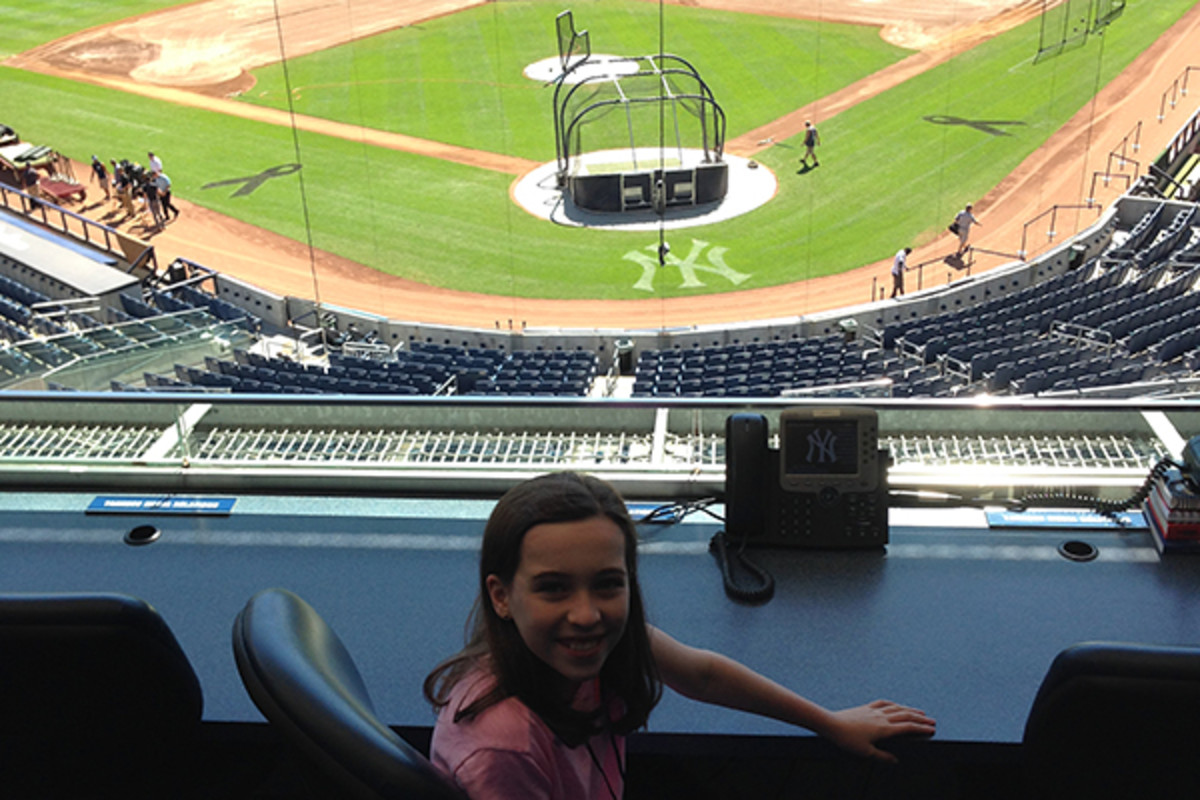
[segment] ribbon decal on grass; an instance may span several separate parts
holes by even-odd
[[[203,190],[237,184],[243,184],[229,197],[238,197],[250,194],[271,178],[281,177],[293,174],[301,169],[301,165],[296,163],[291,163],[274,166],[255,175],[207,183],[200,188]]]
[[[960,125],[969,127],[994,136],[1011,136],[1012,134],[995,126],[1012,126],[1025,125],[1026,123],[1022,121],[982,120],[971,120],[951,115],[927,115],[922,118],[928,122],[940,125]]]

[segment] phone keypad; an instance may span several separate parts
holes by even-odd
[[[779,494],[774,523],[770,528],[781,544],[834,547],[841,546],[861,546],[873,543],[885,543],[887,539],[887,526],[885,501],[878,492],[854,493],[841,493],[834,489],[826,489],[816,494],[786,493]]]

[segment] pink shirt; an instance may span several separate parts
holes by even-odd
[[[454,780],[473,800],[618,800],[623,792],[624,737],[603,733],[591,738],[587,744],[572,749],[566,746],[537,715],[515,697],[507,698],[470,720],[454,721],[455,712],[491,687],[492,677],[483,673],[472,673],[459,682],[451,692],[449,703],[440,711],[431,742],[431,761]],[[586,686],[597,703],[595,683]]]

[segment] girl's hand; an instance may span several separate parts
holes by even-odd
[[[885,700],[878,700],[869,704],[831,713],[835,723],[826,736],[833,742],[849,752],[891,763],[898,761],[895,756],[876,747],[876,743],[884,739],[901,735],[913,735],[932,736],[936,731],[936,722],[922,711]]]

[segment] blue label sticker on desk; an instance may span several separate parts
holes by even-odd
[[[1084,510],[1058,509],[1033,509],[1025,511],[990,510],[985,513],[989,526],[993,528],[1014,528],[1056,530],[1069,529],[1090,529],[1145,530],[1147,525],[1141,511],[1120,512],[1110,516]]]
[[[130,514],[210,515],[230,515],[237,498],[225,497],[202,498],[197,497],[122,496],[96,496],[87,508],[87,513]]]

